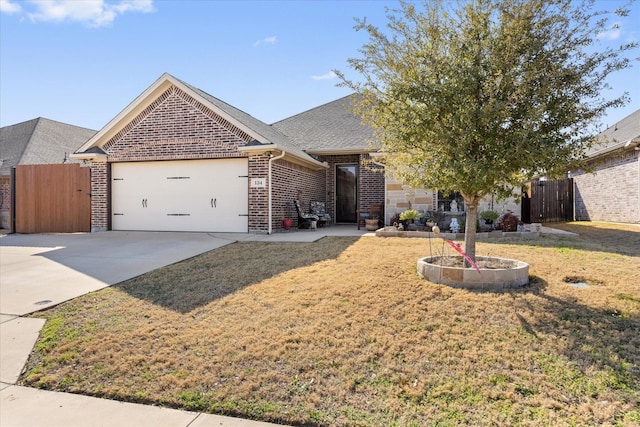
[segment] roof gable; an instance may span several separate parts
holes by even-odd
[[[174,77],[165,72],[162,76],[133,101],[101,130],[75,153],[74,158],[90,158],[91,149],[100,148],[106,148],[108,143],[121,133],[126,132],[128,126],[149,108],[173,86],[180,90],[247,136],[247,147],[252,148],[244,151],[257,153],[256,147],[262,147],[266,150],[276,150],[285,151],[287,156],[291,157],[293,161],[299,161],[314,167],[323,167],[322,164],[301,150],[284,135],[272,127],[242,111]]]

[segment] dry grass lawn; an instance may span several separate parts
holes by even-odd
[[[364,426],[489,425],[640,425],[640,226],[574,222],[558,226],[580,233],[580,237],[544,236],[539,239],[479,243],[477,254],[522,259],[530,264],[531,285],[523,289],[497,292],[470,292],[428,282],[416,275],[416,259],[441,249],[441,243],[424,239],[380,238],[326,238],[316,243],[236,243],[35,314],[48,319],[21,379],[22,385],[296,425]],[[587,282],[588,288],[573,287],[567,282]]]

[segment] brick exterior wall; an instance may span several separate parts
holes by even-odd
[[[575,214],[576,220],[606,221],[615,222],[636,223],[640,222],[640,151],[627,151],[613,153],[599,163],[591,174],[581,170],[572,174],[574,181]]]
[[[272,167],[272,227],[276,231],[282,228],[282,220],[286,218],[294,219],[293,226],[297,228],[297,213],[293,201],[299,199],[304,210],[309,211],[309,202],[312,200],[326,201],[326,170],[315,171],[304,167],[281,159],[273,162]]]
[[[371,203],[381,203],[385,202],[385,198],[384,187],[385,183],[384,168],[371,162],[369,155],[363,153],[359,158],[358,189],[358,205],[360,209],[367,209]]]
[[[238,147],[250,142],[252,138],[178,88],[172,86],[160,96],[113,137],[102,147],[108,156],[108,163],[93,163],[92,168],[92,230],[97,231],[110,229],[110,213],[109,182],[110,162],[230,158],[248,157],[238,151]],[[258,189],[249,189],[249,231],[264,230],[266,222],[266,190]],[[255,159],[249,159],[250,176],[266,176],[266,158],[261,156]]]
[[[250,183],[252,178],[263,178],[267,184],[264,188],[249,188],[249,198],[248,202],[249,214],[249,232],[263,232],[267,231],[268,219],[268,161],[269,157],[265,154],[260,156],[253,156],[249,157],[248,170]]]
[[[9,229],[11,220],[11,181],[10,176],[1,176],[0,179],[0,229]]]
[[[110,213],[111,201],[109,197],[110,164],[104,163],[91,163],[91,232],[109,230],[111,227],[111,218]]]
[[[247,157],[236,149],[251,141],[251,137],[238,129],[179,89],[172,87],[141,113],[102,147],[108,153],[110,162],[123,161],[190,159],[206,159],[228,157]]]
[[[345,164],[358,164],[357,201],[357,206],[364,209],[368,208],[370,203],[385,203],[385,191],[384,187],[385,179],[381,167],[371,163],[369,155],[365,154],[350,154],[348,155],[337,155],[323,156],[319,159],[328,163],[329,167],[326,173],[325,181],[327,209],[333,218],[335,218],[335,211],[336,169],[336,165]]]
[[[252,138],[178,88],[171,87],[106,143],[103,147],[108,156],[108,163],[93,163],[92,168],[92,231],[106,230],[110,228],[110,208],[109,187],[110,163],[115,162],[230,158],[247,157],[237,149],[250,142]],[[276,160],[272,166],[273,191],[272,208],[272,227],[276,231],[282,227],[282,220],[286,217],[297,219],[293,203],[294,198],[300,197],[307,208],[310,200],[326,200],[325,170],[316,171],[282,160]],[[248,156],[248,203],[249,207],[248,232],[266,232],[268,228],[268,184],[263,188],[251,188],[252,178],[263,178],[266,182],[268,175],[268,155]]]

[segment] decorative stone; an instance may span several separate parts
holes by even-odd
[[[470,289],[498,289],[522,287],[529,283],[529,265],[522,261],[503,258],[477,256],[476,261],[480,266],[480,273],[473,267],[469,268],[454,266],[457,261],[461,261],[463,257],[455,256],[432,256],[419,259],[417,263],[417,272],[421,277],[434,283],[444,284],[454,287]],[[483,267],[486,263],[487,267]]]

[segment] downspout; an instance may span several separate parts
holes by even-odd
[[[268,163],[268,234],[271,235],[272,233],[272,162],[279,159],[283,158],[287,152],[283,151],[282,150],[281,154],[275,157],[270,153],[269,155],[270,157]]]

